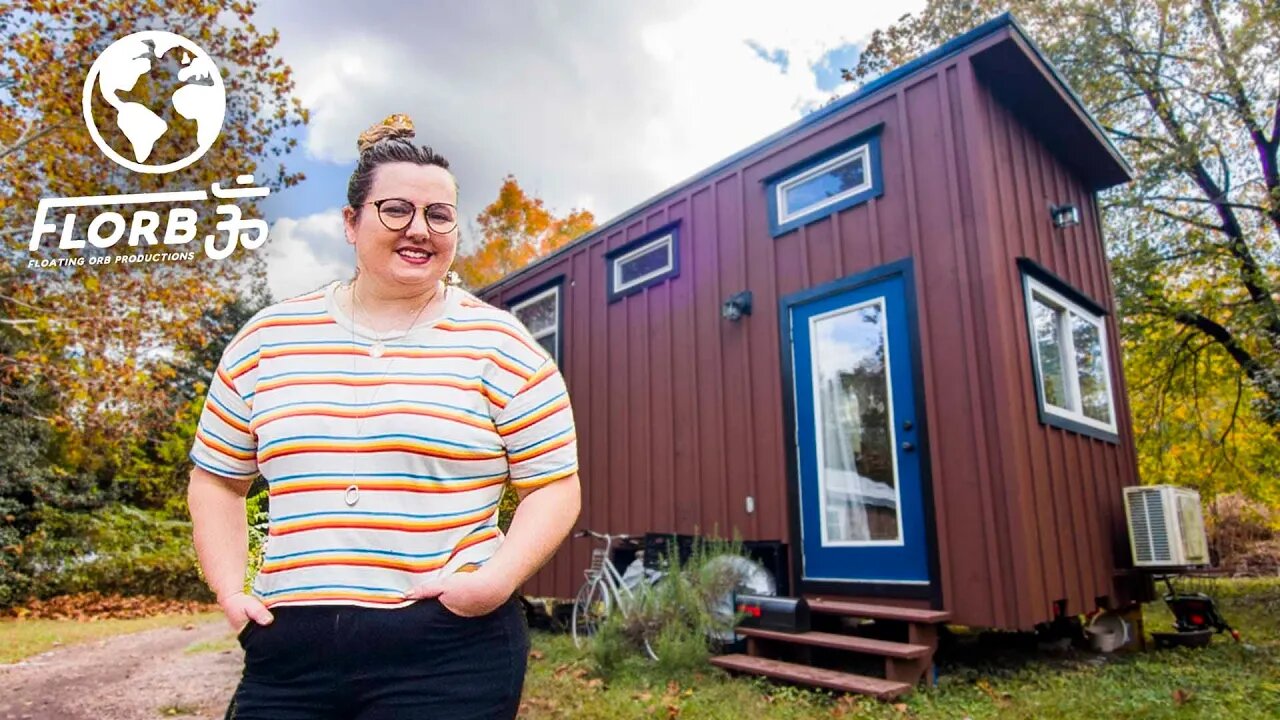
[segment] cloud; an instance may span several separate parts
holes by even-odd
[[[342,181],[356,157],[355,139],[363,129],[396,111],[413,116],[419,141],[446,155],[461,186],[460,211],[468,224],[495,196],[505,174],[514,173],[524,188],[560,214],[575,208],[590,209],[601,223],[800,118],[850,86],[838,83],[830,66],[879,27],[922,5],[923,0],[895,3],[741,0],[655,0],[643,3],[604,3],[588,0],[512,3],[404,3],[374,0],[358,3],[329,1],[263,3],[256,24],[280,29],[279,54],[293,69],[299,96],[312,115],[303,140],[305,166],[340,168],[331,174]],[[321,281],[350,272],[335,209],[275,223],[271,282],[279,297],[309,290]],[[299,213],[344,203],[338,180],[303,185],[288,192],[322,194],[289,200]]]
[[[297,219],[281,218],[272,225],[266,247],[267,278],[274,300],[279,301],[311,291],[335,279],[350,277],[353,271],[353,251],[345,241],[340,210],[336,208]]]
[[[781,49],[776,49],[771,52],[754,40],[747,40],[746,43],[758,56],[765,60],[776,64],[785,73],[789,68],[789,53]]]
[[[820,88],[816,72],[830,51],[853,43],[923,2],[896,3],[736,0],[689,2],[604,3],[583,0],[541,3],[351,3],[266,4],[259,14],[281,29],[280,53],[295,71],[299,95],[312,114],[304,147],[315,159],[350,163],[355,157],[355,139],[362,130],[391,112],[408,111],[418,126],[418,139],[448,156],[462,186],[462,213],[472,217],[493,198],[504,174],[512,173],[556,210],[564,213],[588,196],[602,221],[779,129],[830,99],[831,91]]]

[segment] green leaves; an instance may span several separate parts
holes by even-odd
[[[1067,0],[1051,3],[1016,0],[951,3],[931,0],[924,9],[873,35],[850,77],[862,81],[898,64],[1004,10],[1011,10],[1068,80],[1137,171],[1137,180],[1100,196],[1125,354],[1125,365],[1143,480],[1197,486],[1207,495],[1236,488],[1270,503],[1280,502],[1280,491],[1270,487],[1280,453],[1280,170],[1280,7],[1272,0]]]

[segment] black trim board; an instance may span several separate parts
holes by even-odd
[[[643,291],[649,287],[680,276],[681,267],[680,260],[681,221],[677,219],[604,253],[605,265],[605,287],[607,299],[610,304],[629,296]],[[670,269],[662,274],[619,292],[614,292],[613,282],[614,278],[613,268],[615,259],[646,244],[653,242],[667,234],[672,235],[671,246],[672,265]]]
[[[557,367],[563,370],[564,350],[564,334],[566,307],[564,286],[567,275],[563,273],[559,273],[506,301],[505,309],[513,314],[512,307],[553,287],[558,288],[556,344],[556,355],[555,360]]]
[[[1015,260],[1022,274],[1031,276],[1085,309],[1101,317],[1109,315],[1108,311],[1099,303],[1067,282],[1030,258],[1020,257]]]
[[[1120,443],[1116,374],[1117,370],[1108,356],[1107,360],[1109,373],[1108,382],[1111,395],[1111,409],[1117,428],[1115,433],[1051,413],[1046,410],[1042,390],[1042,379],[1034,345],[1034,333],[1031,327],[1030,307],[1026,306],[1026,277],[1030,277],[1054,290],[1081,307],[1102,319],[1108,343],[1115,342],[1104,319],[1110,314],[1101,305],[1066,281],[1029,258],[1020,257],[1015,260],[1020,273],[1019,284],[1022,289],[1024,323],[1027,333],[1027,350],[1033,378],[1033,392],[1036,404],[1037,418],[1042,425],[1057,428],[1114,444]]]

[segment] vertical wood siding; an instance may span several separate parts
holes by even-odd
[[[500,283],[485,298],[498,306],[541,282],[563,273],[564,368],[578,425],[584,504],[579,526],[617,533],[669,532],[740,534],[746,539],[789,538],[778,310],[779,297],[903,258],[914,257],[927,420],[944,606],[959,624],[1024,628],[1052,617],[1052,602],[1065,598],[1070,613],[1088,611],[1098,597],[1115,596],[1112,573],[1127,551],[1120,487],[1137,482],[1114,316],[1107,322],[1121,439],[1116,445],[1039,424],[1017,257],[1030,257],[1111,310],[1114,306],[1093,195],[987,91],[969,63],[971,50],[870,96],[847,111],[750,155],[710,179],[677,190],[513,282]],[[773,239],[769,233],[763,178],[880,122],[884,195]],[[607,302],[605,252],[673,220],[679,222],[680,276],[613,303]],[[572,597],[590,558],[590,541],[572,539],[524,589],[527,594]],[[753,314],[735,323],[720,318],[720,303],[741,289],[754,292]],[[1064,231],[1052,229],[1047,206],[1066,201],[1081,207],[1082,224]],[[746,497],[755,499],[755,513],[746,512]]]

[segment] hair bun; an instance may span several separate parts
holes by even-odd
[[[379,123],[365,130],[359,137],[357,141],[358,152],[363,153],[379,141],[390,139],[398,139],[411,140],[415,135],[414,124],[407,114],[397,113],[388,116]]]

